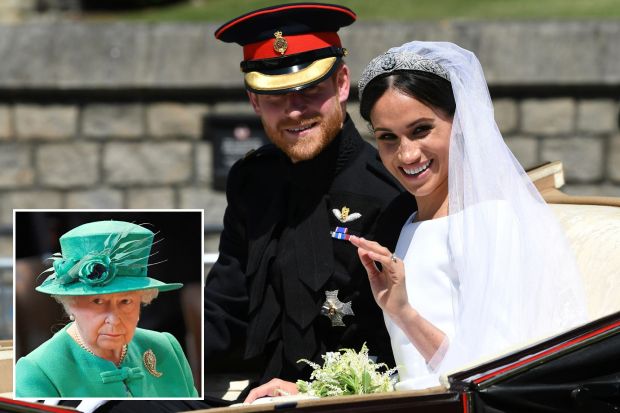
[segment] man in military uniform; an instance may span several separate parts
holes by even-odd
[[[218,258],[206,279],[204,325],[205,393],[211,393],[213,373],[254,373],[258,379],[249,388],[276,378],[291,381],[310,378],[308,365],[296,362],[302,358],[320,362],[322,354],[342,348],[360,349],[365,341],[372,355],[393,367],[394,362],[382,314],[372,295],[366,273],[359,260],[356,248],[347,241],[350,234],[374,238],[377,218],[390,201],[400,193],[400,187],[383,167],[374,148],[362,139],[345,110],[350,84],[349,70],[343,61],[346,51],[341,44],[337,30],[356,21],[356,15],[346,7],[317,3],[298,3],[266,8],[243,15],[221,26],[214,34],[218,40],[242,44],[244,57],[241,65],[250,102],[259,116],[272,143],[257,150],[235,164],[229,174],[227,184],[228,206],[225,213]],[[110,401],[97,408],[96,413],[165,412],[187,411],[227,403],[207,395],[206,400]],[[103,401],[84,400],[79,408],[92,411]],[[67,401],[76,405],[82,401]]]
[[[377,216],[401,190],[382,165],[374,148],[362,139],[345,110],[350,86],[349,69],[342,60],[348,51],[342,47],[337,30],[356,21],[355,13],[342,6],[312,3],[297,3],[266,8],[243,15],[221,26],[215,33],[217,39],[242,45],[244,58],[241,64],[249,99],[272,143],[250,153],[232,167],[227,180],[227,206],[217,261],[206,278],[204,323],[205,389],[209,392],[209,374],[254,370],[262,384],[275,377],[290,381],[309,378],[308,366],[296,362],[304,358],[320,363],[322,354],[345,347],[359,349],[365,341],[373,355],[393,366],[390,343],[381,313],[372,296],[365,271],[361,265],[355,248],[346,241],[351,234],[373,238]]]

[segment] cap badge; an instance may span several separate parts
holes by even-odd
[[[282,37],[282,31],[278,31],[274,33],[275,39],[273,46],[274,51],[279,52],[282,56],[285,53],[288,47],[288,43],[284,37]]]
[[[335,290],[333,291],[325,291],[326,299],[321,309],[321,314],[327,316],[331,321],[332,327],[339,326],[345,326],[343,320],[343,316],[348,315],[354,315],[350,301],[345,303],[340,301],[337,296],[339,290]]]
[[[155,377],[160,378],[163,374],[164,373],[157,371],[156,366],[157,361],[154,352],[150,349],[148,349],[143,355],[143,362],[148,372]]]
[[[350,215],[350,210],[347,206],[343,206],[341,210],[335,209],[332,210],[332,211],[334,215],[340,222],[344,223],[351,222],[358,219],[362,217],[363,216],[359,213],[351,213]]]

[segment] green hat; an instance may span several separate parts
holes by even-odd
[[[182,288],[182,283],[173,283],[167,284],[147,276],[147,267],[154,236],[153,232],[139,225],[127,222],[110,220],[93,222],[81,225],[64,234],[60,239],[62,253],[57,253],[52,256],[53,266],[45,271],[53,273],[35,290],[43,293],[55,295],[85,295],[106,294],[155,288],[162,292]]]

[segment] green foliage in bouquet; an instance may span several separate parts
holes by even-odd
[[[368,356],[368,349],[364,343],[359,353],[352,349],[342,349],[337,352],[329,352],[322,356],[324,361],[323,366],[305,359],[298,360],[309,365],[314,369],[311,374],[309,382],[301,380],[296,381],[299,392],[320,397],[376,393],[393,391],[394,382],[390,377],[397,369],[391,369],[384,363],[375,363]]]

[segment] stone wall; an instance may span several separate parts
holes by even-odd
[[[4,114],[0,129],[5,132],[0,137],[0,225],[6,227],[12,224],[12,208],[74,208],[78,209],[99,208],[205,208],[207,224],[220,225],[225,202],[223,193],[210,190],[211,182],[211,143],[200,140],[202,117],[209,113],[223,113],[226,109],[248,113],[249,108],[240,103],[238,111],[227,104],[215,109],[213,105],[170,101],[162,102],[103,103],[95,101],[76,104],[64,103],[47,104],[14,102],[0,106],[0,113]]]
[[[225,204],[224,194],[211,189],[211,143],[201,140],[201,121],[206,114],[250,114],[237,65],[242,54],[238,47],[213,41],[214,24],[88,24],[55,22],[0,26],[0,257],[12,256],[11,228],[13,208],[205,208],[205,224],[219,227]],[[511,149],[526,168],[551,159],[564,161],[569,193],[620,196],[620,133],[618,128],[620,105],[620,22],[515,22],[359,23],[343,31],[342,38],[350,53],[347,59],[354,83],[366,62],[387,48],[415,38],[454,41],[476,52],[484,68],[495,104],[497,121]],[[358,114],[354,89],[349,109],[362,133],[367,131]],[[216,251],[217,236],[210,236],[205,250]]]
[[[13,295],[12,290],[12,272],[7,269],[0,269],[0,340],[11,339],[12,337],[13,327],[12,322],[13,316],[12,299]]]

